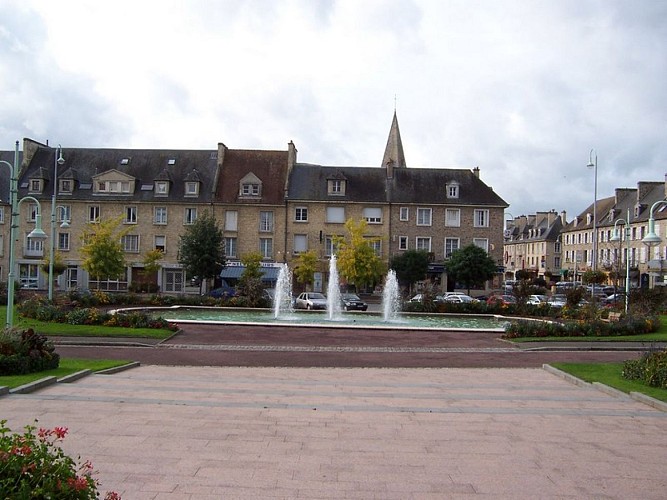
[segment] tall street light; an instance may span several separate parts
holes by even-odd
[[[649,214],[648,227],[648,231],[642,241],[648,248],[648,260],[651,261],[651,248],[660,244],[662,240],[660,236],[656,234],[655,229],[655,223],[654,212],[657,207],[662,204],[667,204],[667,200],[659,200],[652,205]]]
[[[10,205],[11,209],[10,222],[9,267],[7,289],[7,301],[6,326],[10,329],[13,325],[14,286],[15,246],[15,233],[18,226],[19,207],[21,202],[28,200],[35,202],[37,209],[35,216],[35,229],[28,234],[28,238],[45,239],[47,236],[41,228],[42,215],[41,210],[41,206],[38,200],[31,196],[27,196],[18,201],[17,179],[19,151],[19,142],[16,140],[14,160],[14,165],[0,159],[0,163],[7,165],[10,170]]]
[[[594,191],[593,214],[593,256],[592,263],[593,271],[597,271],[598,249],[597,215],[597,173],[597,164],[598,166],[597,154],[594,149],[591,149],[589,156],[589,162],[587,168],[594,168]],[[595,284],[594,282],[592,292],[594,298],[595,296]]]
[[[612,242],[621,242],[621,237],[617,227],[619,223],[623,223],[625,227],[624,227],[626,247],[626,267],[625,290],[625,313],[628,313],[630,286],[630,267],[629,263],[630,251],[630,237],[631,233],[630,222],[630,211],[628,208],[626,219],[617,219],[614,223],[614,230],[612,238],[609,240]],[[619,261],[621,257],[619,254]]]
[[[54,160],[53,187],[51,202],[51,213],[50,230],[51,234],[49,262],[48,293],[48,299],[50,302],[53,298],[54,257],[55,247],[56,225],[56,213],[57,173],[58,165],[63,165],[65,161],[62,155],[62,148],[59,143],[55,151]]]

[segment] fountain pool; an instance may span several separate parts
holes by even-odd
[[[181,306],[159,308],[151,308],[150,312],[169,321],[181,323],[232,324],[303,327],[338,328],[365,328],[403,330],[464,330],[503,331],[508,319],[499,316],[487,315],[468,315],[401,313],[389,320],[384,320],[382,313],[343,312],[335,319],[329,319],[328,312],[312,311],[301,311],[283,314],[277,318],[271,310],[259,309]]]

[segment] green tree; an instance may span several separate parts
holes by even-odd
[[[179,260],[189,277],[197,277],[200,281],[200,293],[204,280],[208,281],[218,276],[226,264],[224,248],[224,242],[222,230],[218,226],[214,216],[205,211],[192,225],[187,226],[185,231],[180,240],[180,247]]]
[[[469,295],[472,286],[481,285],[487,280],[492,279],[497,270],[497,265],[485,250],[475,245],[469,245],[454,252],[446,263],[446,270],[448,275],[453,277],[457,282],[466,286]]]
[[[297,281],[305,285],[308,291],[308,285],[312,285],[314,278],[314,274],[317,270],[318,266],[318,258],[317,254],[313,249],[305,252],[300,253],[295,262],[295,267],[293,273]]]
[[[83,244],[80,251],[83,257],[82,267],[93,277],[99,282],[102,278],[111,279],[119,279],[125,274],[126,266],[121,239],[130,232],[131,228],[120,230],[122,218],[116,218],[88,223],[82,236]]]
[[[366,236],[367,222],[363,218],[357,221],[350,219],[344,224],[349,236],[345,237],[334,237],[334,244],[337,249],[336,254],[338,267],[340,274],[348,283],[353,284],[357,287],[365,287],[374,283],[381,279],[385,271],[383,263],[376,253],[372,244],[380,239]]]
[[[419,250],[409,250],[392,258],[389,266],[395,271],[397,279],[402,286],[406,286],[412,289],[414,283],[425,279],[427,273],[429,261],[429,256],[427,252]]]
[[[242,256],[241,261],[245,268],[239,280],[236,288],[238,295],[245,297],[249,306],[254,307],[260,306],[264,296],[264,287],[262,281],[263,271],[262,273],[261,264],[263,257],[261,253],[257,252]]]

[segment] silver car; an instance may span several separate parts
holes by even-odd
[[[327,309],[327,301],[326,297],[322,294],[317,292],[302,292],[296,299],[294,306],[295,308],[300,309],[314,310],[317,309]]]

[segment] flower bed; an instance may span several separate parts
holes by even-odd
[[[0,335],[0,375],[16,375],[32,373],[59,367],[60,356],[56,353],[53,344],[44,336],[35,333],[31,328],[20,333],[13,330],[4,331]]]
[[[588,321],[551,322],[545,321],[516,321],[507,325],[503,337],[507,339],[519,338],[550,337],[605,337],[638,335],[657,331],[661,325],[658,317],[640,317],[630,316],[616,322],[606,322],[598,320]]]

